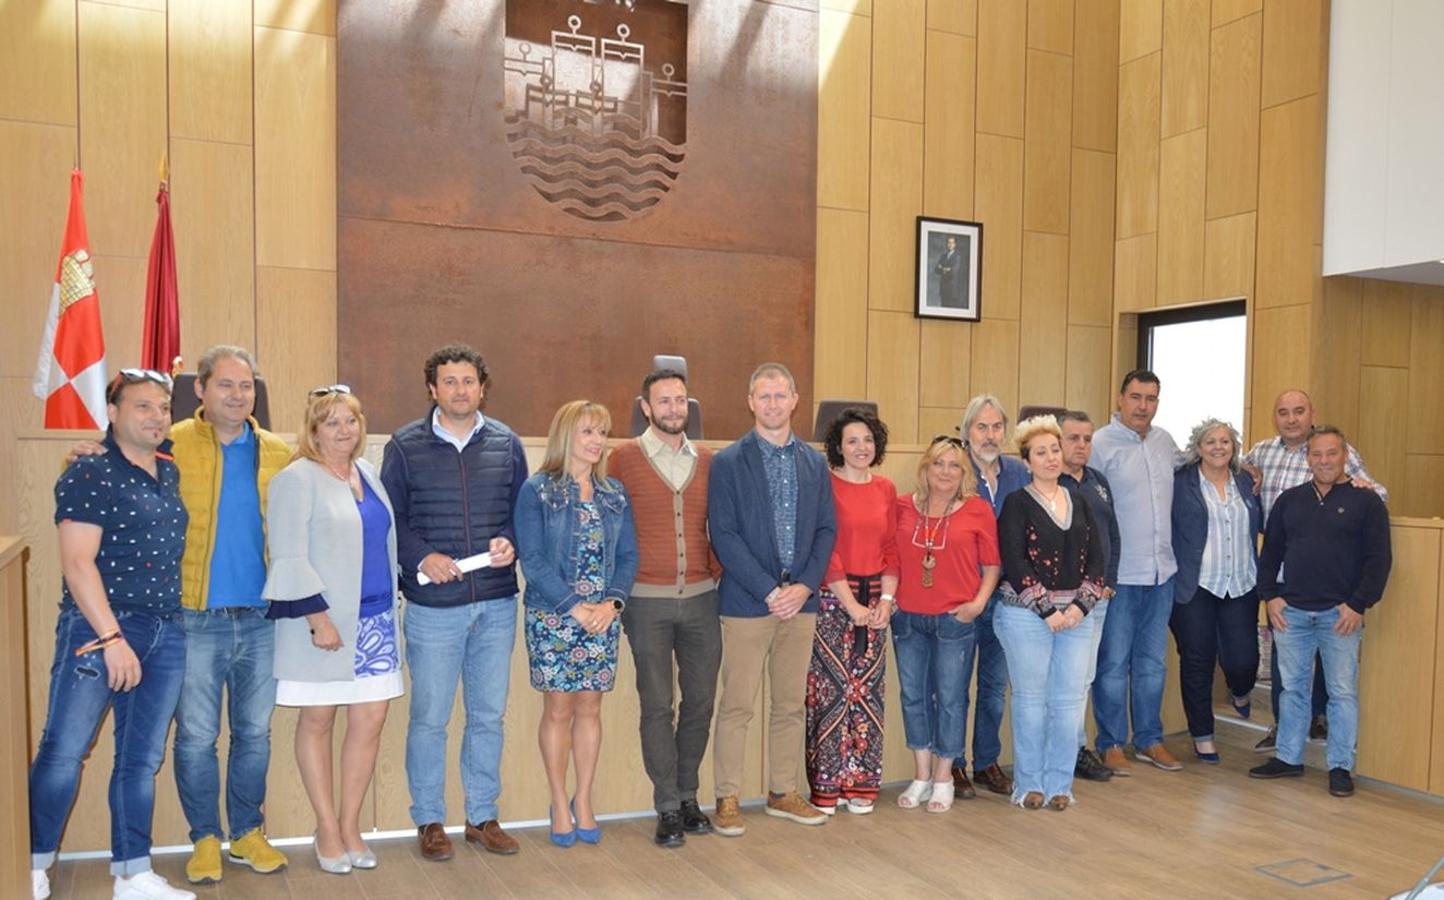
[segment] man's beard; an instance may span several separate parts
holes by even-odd
[[[689,417],[684,416],[676,427],[670,427],[666,424],[662,420],[655,418],[649,420],[650,424],[661,432],[666,434],[673,435],[684,434],[689,422]]]
[[[998,448],[992,448],[972,447],[972,452],[980,462],[990,465],[998,459],[1002,451]]]

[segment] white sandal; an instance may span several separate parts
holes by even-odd
[[[950,810],[954,801],[954,784],[951,779],[946,782],[933,783],[931,797],[927,804],[926,811],[930,813],[943,813]]]
[[[871,813],[874,807],[874,801],[864,798],[849,798],[846,803],[847,808],[850,813],[857,815],[865,815]]]
[[[905,809],[914,809],[929,801],[933,788],[933,783],[925,780],[913,780],[908,787],[897,799],[898,806]]]

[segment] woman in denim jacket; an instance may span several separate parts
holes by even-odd
[[[601,741],[600,709],[602,694],[614,688],[622,610],[637,571],[638,557],[631,504],[622,484],[604,473],[611,416],[603,405],[580,399],[562,406],[551,423],[544,460],[538,471],[521,488],[515,511],[518,556],[524,576],[525,634],[532,686],[545,694],[539,736],[551,797],[551,842],[568,848],[578,839],[597,844],[601,836],[592,808],[591,793]],[[576,763],[576,796],[569,801],[566,792],[568,761]]]

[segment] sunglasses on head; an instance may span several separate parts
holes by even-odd
[[[320,386],[312,389],[309,393],[310,398],[322,397],[332,394],[352,394],[350,386],[343,384],[332,384],[334,385]]]
[[[142,383],[148,381],[161,385],[169,391],[173,390],[173,380],[169,375],[155,370],[138,368],[122,368],[111,383],[107,393],[107,402],[114,402],[122,385]]]
[[[955,435],[937,434],[932,439],[929,446],[934,446],[940,443],[947,443],[962,449],[964,443],[961,437]]]

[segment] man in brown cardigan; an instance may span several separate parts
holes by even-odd
[[[721,638],[717,584],[720,568],[710,548],[707,530],[707,491],[712,451],[692,444],[686,436],[688,398],[685,377],[677,371],[660,368],[642,381],[642,410],[650,424],[642,435],[617,447],[609,457],[608,471],[625,485],[632,501],[641,564],[622,621],[635,659],[644,765],[654,787],[654,804],[659,814],[655,842],[665,847],[682,846],[686,834],[710,834],[713,825],[697,804],[698,772],[708,741],[721,656]],[[674,657],[682,696],[674,718],[673,701]]]

